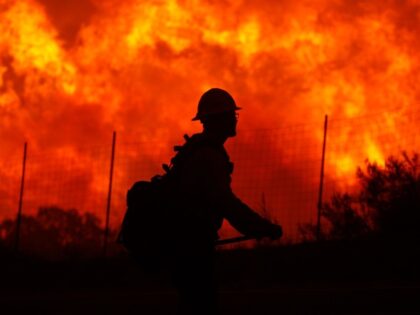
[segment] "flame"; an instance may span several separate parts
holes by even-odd
[[[105,1],[72,1],[60,12],[50,0],[1,0],[0,5],[0,128],[4,150],[0,151],[0,161],[7,160],[10,152],[17,152],[23,141],[29,140],[32,150],[38,153],[47,150],[54,158],[73,157],[89,175],[94,156],[82,157],[79,147],[96,143],[108,144],[112,128],[127,136],[126,141],[160,143],[151,149],[167,154],[178,134],[196,131],[200,127],[191,123],[197,101],[203,91],[214,86],[225,87],[245,109],[241,115],[240,128],[252,130],[264,127],[272,129],[290,127],[290,134],[283,139],[289,145],[275,144],[280,156],[285,156],[283,164],[274,166],[274,173],[290,173],[286,179],[312,185],[319,180],[299,171],[299,164],[306,163],[303,156],[293,153],[297,142],[288,142],[296,125],[305,124],[314,129],[303,134],[310,157],[319,158],[323,138],[322,121],[325,114],[329,115],[332,127],[328,131],[327,166],[328,176],[344,183],[354,183],[355,168],[366,159],[382,164],[387,156],[401,149],[400,140],[415,134],[418,121],[409,119],[418,109],[420,90],[417,85],[419,73],[419,21],[420,3],[416,0],[384,3],[378,0],[366,2],[347,1],[283,1],[275,4],[266,0],[257,3],[237,0],[219,2],[191,0]],[[103,193],[106,189],[106,175],[92,175],[85,187],[88,191],[97,190]],[[238,137],[237,141],[257,157],[256,145],[250,139]],[[1,161],[4,176],[10,178],[14,176]],[[152,154],[149,158],[160,165],[162,155]],[[414,148],[415,143],[407,141],[403,149]]]
[[[55,87],[70,94],[74,91],[74,77],[76,69],[67,58],[66,52],[62,49],[57,37],[57,33],[52,25],[48,21],[43,13],[41,8],[35,2],[29,1],[19,1],[10,7],[2,16],[2,23],[5,27],[1,40],[3,50],[9,55],[13,57],[13,68],[19,74],[26,73],[41,74],[56,83]],[[25,21],[25,23],[18,23],[15,21]]]

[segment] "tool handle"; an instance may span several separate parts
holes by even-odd
[[[237,237],[230,238],[218,240],[215,243],[216,246],[229,244],[234,243],[251,240],[256,239],[256,237],[250,236],[241,236]]]

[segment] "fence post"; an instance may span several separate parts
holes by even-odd
[[[23,160],[22,165],[22,169],[21,182],[19,199],[18,212],[16,220],[16,226],[15,245],[15,249],[16,253],[19,249],[20,234],[21,218],[22,212],[23,196],[24,192],[25,172],[26,168],[27,148],[27,142],[25,142],[24,145]]]
[[[111,203],[112,189],[113,175],[114,163],[115,153],[116,137],[116,133],[114,130],[113,135],[112,146],[111,157],[110,168],[109,185],[107,202],[106,217],[106,222],[104,236],[104,243],[103,254],[105,258],[107,254],[107,248],[109,233],[109,223],[110,211]]]
[[[328,119],[328,115],[325,115],[324,128],[323,146],[322,151],[321,169],[320,174],[320,180],[319,191],[317,209],[317,220],[316,235],[317,241],[319,241],[321,236],[321,219],[322,201],[323,193],[324,171],[325,157],[326,143],[327,137]]]

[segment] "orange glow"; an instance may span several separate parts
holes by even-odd
[[[327,176],[345,183],[354,183],[355,168],[366,159],[382,164],[387,156],[407,147],[400,147],[399,141],[418,129],[418,122],[409,120],[410,113],[418,111],[420,92],[417,82],[420,68],[419,59],[420,1],[385,2],[377,0],[364,2],[356,1],[255,1],[137,0],[76,1],[61,12],[50,0],[0,0],[0,129],[3,149],[0,153],[0,164],[6,177],[16,176],[5,167],[9,152],[17,152],[24,141],[29,141],[32,152],[47,152],[58,159],[68,158],[77,162],[80,169],[91,175],[86,190],[106,192],[107,173],[99,175],[91,171],[95,156],[82,157],[78,148],[100,143],[108,146],[112,129],[127,136],[126,141],[160,143],[154,147],[166,157],[174,142],[184,133],[199,130],[200,126],[191,122],[199,96],[208,88],[217,86],[229,90],[243,109],[236,141],[252,151],[252,145],[239,131],[266,128],[273,129],[302,124],[316,126],[316,130],[305,135],[310,158],[318,158],[321,152],[323,116],[328,113],[331,121],[327,147]],[[275,144],[280,156],[284,156],[284,167],[291,171],[291,177],[315,185],[319,178],[309,179],[297,171],[304,158],[301,153],[293,153],[295,143]],[[149,157],[159,167],[162,156],[157,153]],[[389,136],[385,139],[378,135],[386,131]]]

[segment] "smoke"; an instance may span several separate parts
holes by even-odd
[[[301,120],[302,114],[308,111],[317,112],[306,119],[313,121],[326,113],[347,117],[364,114],[371,108],[397,108],[411,105],[414,99],[401,100],[400,95],[413,94],[413,87],[408,83],[418,72],[417,49],[418,3],[411,1],[366,2],[360,1],[275,2],[269,1],[226,1],[222,3],[187,1],[107,1],[101,4],[87,1],[72,1],[65,5],[57,1],[23,1],[12,4],[4,14],[10,35],[2,53],[4,57],[3,92],[8,84],[22,106],[29,97],[29,107],[36,107],[36,111],[56,111],[57,103],[64,99],[71,107],[97,105],[103,106],[107,121],[124,130],[136,121],[148,128],[153,120],[158,125],[163,122],[178,128],[182,119],[193,114],[197,99],[206,88],[217,85],[228,88],[246,108],[259,116],[269,112],[272,117],[284,119],[293,123]],[[256,120],[252,125],[260,125],[261,120]]]
[[[356,1],[352,0],[332,1],[217,1],[177,0],[123,1],[112,0],[100,1],[17,0],[0,2],[0,112],[2,143],[1,160],[6,160],[11,152],[17,152],[25,140],[30,142],[32,150],[78,151],[77,147],[108,143],[112,129],[124,135],[126,141],[156,141],[168,147],[185,132],[194,132],[201,127],[191,122],[199,96],[210,87],[221,87],[229,90],[243,109],[239,129],[279,128],[296,124],[321,125],[325,114],[338,119],[351,119],[375,113],[388,112],[387,119],[381,127],[395,133],[394,142],[402,135],[396,126],[405,119],[407,113],[418,109],[420,90],[416,84],[419,72],[420,1]],[[367,127],[362,143],[350,151],[345,146],[332,153],[337,174],[343,178],[353,176],[355,166],[364,158],[380,160],[389,153]],[[302,183],[308,180],[297,171],[300,161],[296,159],[295,164],[287,162],[274,167],[273,174],[289,173],[288,177]],[[355,131],[364,133],[356,123],[336,133],[338,143],[350,143]],[[322,127],[307,138],[309,148],[319,148],[322,137]],[[239,132],[238,143],[251,152],[257,145]],[[275,143],[279,155],[293,156],[293,143],[287,146]],[[92,176],[85,189],[91,190],[99,180]]]
[[[94,2],[87,0],[62,1],[56,0],[38,0],[37,2],[44,8],[46,17],[54,26],[58,33],[58,36],[63,42],[66,47],[70,48],[75,45],[75,42],[82,27],[89,24],[91,19],[97,12],[97,7]]]

